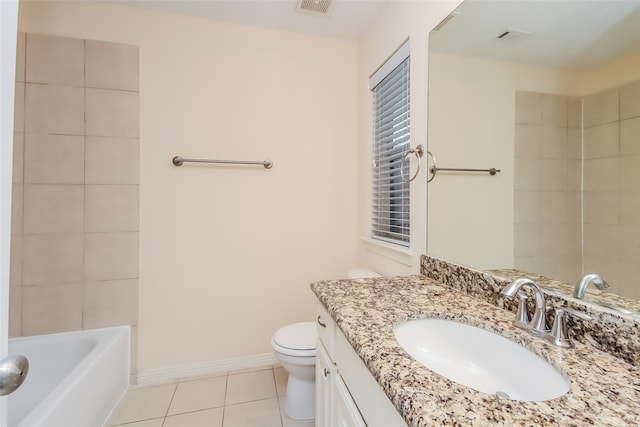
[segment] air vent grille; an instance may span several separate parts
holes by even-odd
[[[532,35],[532,33],[526,31],[509,28],[497,35],[497,39],[504,40],[515,41],[522,40]]]
[[[333,1],[334,0],[299,0],[297,4],[297,10],[317,13],[322,14],[326,14],[330,11]]]

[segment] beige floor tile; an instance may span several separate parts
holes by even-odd
[[[280,427],[282,426],[278,402],[277,398],[268,399],[234,405],[226,406],[225,409],[223,427]]]
[[[300,421],[294,420],[290,418],[285,414],[284,409],[284,402],[285,400],[283,396],[277,400],[279,400],[279,406],[281,417],[283,427],[315,427],[315,420],[309,421]]]
[[[203,379],[199,380],[182,382],[178,384],[176,391],[167,415],[179,414],[224,406],[227,376],[216,377]]]
[[[154,418],[156,419],[151,419],[137,422],[122,424],[110,426],[111,427],[163,427],[164,418]]]
[[[267,399],[276,397],[276,390],[273,369],[229,375],[227,385],[227,391],[225,403],[226,405],[258,400],[263,399]]]
[[[286,389],[288,378],[288,373],[284,368],[280,367],[274,369],[275,382],[276,384],[277,396],[286,396]]]
[[[223,418],[224,408],[216,408],[214,409],[210,409],[170,416],[166,417],[163,427],[222,427],[223,423]]]
[[[137,421],[148,420],[165,416],[167,412],[176,387],[175,383],[158,386],[138,387],[130,388],[114,411],[107,423],[109,425],[114,425]]]

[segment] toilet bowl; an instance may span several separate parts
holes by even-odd
[[[315,419],[315,383],[316,339],[317,335],[315,322],[302,322],[288,325],[279,329],[272,337],[272,347],[277,358],[289,375],[284,406],[284,411],[290,418],[301,421]]]

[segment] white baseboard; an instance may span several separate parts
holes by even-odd
[[[273,353],[263,353],[235,358],[215,360],[206,362],[175,366],[165,368],[153,369],[140,372],[137,375],[137,385],[143,385],[173,382],[187,378],[217,375],[235,371],[274,367],[281,365]]]

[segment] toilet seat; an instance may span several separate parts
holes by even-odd
[[[317,336],[315,322],[303,322],[288,325],[279,329],[274,335],[272,339],[272,345],[275,351],[287,355],[299,357],[306,357],[315,356],[316,351],[316,340]]]

